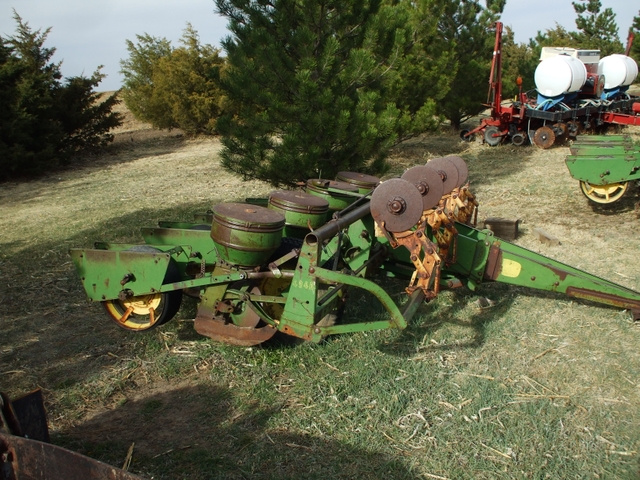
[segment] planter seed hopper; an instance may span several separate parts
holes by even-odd
[[[608,135],[606,136],[595,136],[581,137],[570,147],[571,155],[567,156],[565,161],[572,177],[580,182],[580,187],[583,193],[590,201],[601,204],[613,203],[621,199],[632,183],[640,180],[640,146],[634,144],[627,135]]]
[[[637,320],[640,316],[640,294],[494,237],[490,231],[474,229],[477,203],[469,188],[467,164],[458,156],[439,158],[409,169],[400,177],[381,182],[373,176],[341,171],[336,180],[310,179],[304,191],[276,191],[266,200],[255,199],[250,203],[221,203],[207,214],[197,215],[193,222],[161,222],[158,227],[142,228],[145,245],[97,243],[93,249],[71,249],[71,255],[90,301],[101,302],[110,318],[123,329],[142,332],[166,323],[177,313],[183,294],[195,297],[200,301],[195,320],[196,331],[213,339],[236,345],[256,345],[269,339],[277,332],[315,342],[329,335],[392,328],[404,329],[421,304],[435,298],[441,289],[466,286],[473,291],[484,282],[500,282],[563,293],[571,297],[593,301],[630,310]],[[373,295],[388,312],[388,318],[379,320],[348,318],[342,313],[348,290],[351,297],[363,290]],[[405,278],[407,301],[401,307],[373,276]]]

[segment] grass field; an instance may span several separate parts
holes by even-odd
[[[176,134],[155,135],[132,128],[119,132],[118,142],[104,156],[89,158],[83,165],[38,181],[0,185],[0,389],[14,398],[39,386],[45,393],[53,442],[120,467],[133,444],[131,471],[153,479],[207,479],[390,478],[394,479],[595,478],[640,478],[640,330],[628,313],[552,294],[493,284],[475,293],[464,289],[442,293],[435,301],[422,306],[408,328],[331,337],[321,344],[278,343],[250,348],[219,345],[193,331],[194,304],[186,303],[174,321],[145,335],[120,331],[97,305],[88,303],[67,252],[71,246],[90,246],[94,241],[143,242],[138,229],[165,220],[186,220],[220,202],[267,195],[271,188],[261,182],[244,182],[220,170],[217,139],[187,140]],[[569,148],[499,147],[460,143],[455,133],[444,132],[408,141],[393,152],[391,176],[438,155],[460,154],[469,164],[471,187],[480,202],[480,217],[522,219],[521,234],[516,243],[640,292],[638,187],[612,208],[591,207],[563,164]],[[345,315],[371,320],[385,313],[365,295],[352,294]],[[538,226],[562,241],[554,247],[540,243],[531,232]],[[385,289],[402,298],[403,283],[385,283]],[[640,129],[628,129],[637,143]]]

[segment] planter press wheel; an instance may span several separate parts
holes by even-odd
[[[521,146],[525,144],[528,138],[527,134],[524,132],[518,132],[514,134],[513,134],[511,138],[513,145],[517,146]]]
[[[500,134],[500,130],[496,126],[491,126],[486,128],[484,134],[484,139],[487,144],[491,146],[498,146],[503,140],[503,136],[495,136],[493,135]]]
[[[469,142],[473,142],[475,139],[475,134],[469,135],[469,131],[468,129],[464,129],[460,131],[460,137],[462,141]]]
[[[580,186],[583,193],[590,201],[601,204],[609,204],[617,201],[624,195],[628,188],[630,182],[622,182],[604,185],[592,185],[585,181],[580,181]]]
[[[115,299],[101,302],[108,316],[121,328],[131,331],[147,331],[170,321],[180,309],[182,298],[182,290],[170,291],[131,297],[125,300]],[[172,283],[180,280],[179,273],[175,262],[171,259],[163,283]],[[132,251],[154,253],[162,252],[161,250],[141,244],[128,250]]]
[[[567,136],[572,139],[574,139],[577,137],[581,130],[580,124],[576,121],[574,120],[570,120],[572,121],[567,122]]]
[[[563,143],[569,136],[568,128],[567,124],[560,122],[555,124],[551,127],[556,135],[556,142],[559,143]]]

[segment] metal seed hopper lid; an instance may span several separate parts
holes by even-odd
[[[305,213],[324,213],[328,211],[329,203],[326,199],[300,191],[279,190],[272,192],[269,197],[269,204],[284,210]]]
[[[427,165],[419,165],[410,168],[403,174],[401,178],[409,182],[416,187],[422,196],[423,206],[423,210],[428,210],[437,206],[443,194],[444,189],[442,180],[437,170],[432,168]]]
[[[307,182],[307,187],[315,191],[328,192],[329,188],[341,190],[349,192],[358,192],[358,187],[349,183],[343,181],[323,179],[309,179]]]
[[[361,188],[371,189],[375,187],[380,183],[380,179],[377,177],[365,174],[354,172],[343,171],[337,173],[336,180],[346,182],[350,184],[355,185]]]
[[[446,157],[441,157],[430,160],[426,165],[438,171],[442,179],[444,188],[443,194],[445,195],[450,193],[455,188],[459,186],[458,177],[458,170],[454,163]]]
[[[213,209],[214,216],[213,221],[219,223],[236,226],[246,229],[257,230],[263,230],[279,229],[283,227],[285,223],[285,217],[279,212],[260,206],[242,203],[231,203],[217,204]]]

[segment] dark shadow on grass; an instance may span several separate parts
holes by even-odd
[[[82,153],[70,158],[65,164],[48,166],[40,175],[19,176],[4,182],[0,182],[0,185],[10,186],[14,184],[29,183],[36,181],[42,183],[41,189],[60,181],[59,176],[72,172],[80,172],[91,173],[116,165],[135,161],[148,156],[158,156],[173,153],[183,145],[185,141],[184,135],[177,131],[164,131],[150,130],[151,133],[145,135],[143,131],[120,135],[118,140],[99,149]],[[40,189],[36,188],[32,193],[36,197],[39,193]]]
[[[91,247],[95,241],[117,241],[144,244],[139,227],[156,225],[159,220],[192,220],[194,212],[201,212],[223,199],[213,197],[208,204],[185,204],[180,207],[141,210],[125,216],[112,219],[98,227],[75,231],[74,235],[62,241],[43,241],[10,255],[0,256],[0,276],[3,280],[0,286],[0,329],[2,336],[0,343],[0,372],[12,372],[2,378],[5,390],[10,395],[17,395],[38,387],[53,390],[84,382],[106,368],[111,368],[120,357],[125,357],[158,335],[159,329],[139,333],[122,330],[107,316],[100,304],[89,302],[68,253],[70,247]],[[177,324],[179,339],[207,340],[192,332],[194,323]],[[21,248],[19,244],[0,244],[0,251],[7,252],[9,247],[15,250]],[[109,232],[108,238],[101,232]],[[177,325],[170,323],[171,328]]]
[[[446,298],[437,298],[431,302],[420,307],[413,319],[408,322],[408,326],[393,340],[380,345],[380,351],[399,356],[415,356],[417,346],[422,351],[436,350],[440,351],[478,348],[484,343],[486,326],[491,322],[503,316],[509,309],[515,297],[514,293],[505,285],[494,285],[493,288],[483,290],[481,286],[478,292],[472,292],[466,288],[460,288],[445,294]],[[472,332],[471,338],[461,342],[457,342],[441,344],[424,344],[424,339],[433,336],[444,324],[455,325],[467,328]],[[459,319],[458,313],[469,306],[469,302],[474,302],[477,306],[473,315],[467,319]],[[491,301],[486,301],[482,293],[491,295]],[[487,305],[479,306],[484,300]]]
[[[120,466],[126,456],[128,448],[135,443],[130,471],[148,478],[165,479],[325,479],[329,478],[352,479],[386,478],[395,479],[423,478],[411,472],[409,467],[398,457],[371,450],[365,450],[324,437],[292,432],[268,425],[287,406],[266,404],[257,399],[235,399],[232,391],[218,386],[200,384],[160,391],[154,391],[130,400],[119,407],[96,415],[76,426],[54,435],[53,442],[113,465]]]
[[[625,212],[636,211],[640,217],[640,189],[633,181],[629,188],[629,189],[621,199],[615,202],[608,204],[599,204],[587,200],[590,207],[595,214],[606,216],[614,216]]]

